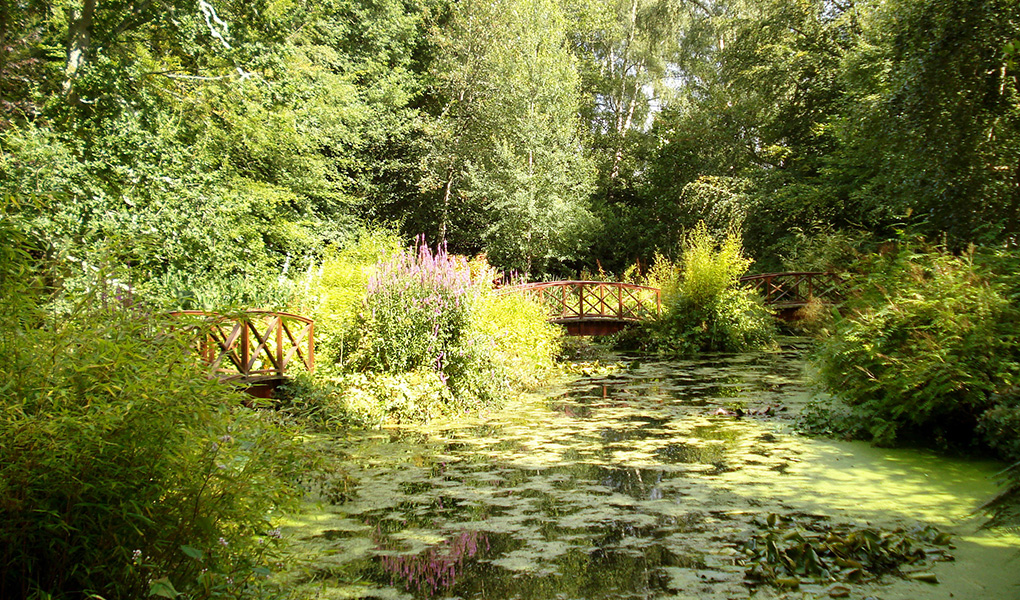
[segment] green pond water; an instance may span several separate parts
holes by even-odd
[[[806,438],[793,432],[790,418],[809,396],[800,351],[794,346],[774,353],[712,356],[698,360],[663,362],[622,357],[619,370],[604,377],[590,377],[512,400],[504,410],[426,426],[392,428],[318,441],[335,457],[337,468],[315,484],[304,513],[290,517],[284,529],[298,555],[297,566],[280,581],[299,598],[626,599],[631,598],[981,598],[1020,598],[1020,540],[1013,534],[979,529],[983,518],[973,512],[995,493],[996,463],[947,458],[919,451],[876,449],[863,444]],[[885,530],[931,525],[953,534],[953,561],[919,565],[939,578],[936,584],[890,576],[857,585],[805,580],[797,590],[747,585],[741,547],[770,513],[819,527],[871,527]]]

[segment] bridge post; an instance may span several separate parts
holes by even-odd
[[[248,322],[243,317],[239,322],[242,329],[241,335],[242,339],[242,360],[241,362],[243,370],[241,373],[242,376],[248,376],[250,369],[249,358],[250,360],[250,335]]]
[[[314,338],[314,323],[310,323],[308,327],[308,351],[307,355],[308,357],[306,363],[309,372],[314,372],[315,368]]]
[[[277,368],[277,375],[282,378],[284,374],[283,333],[284,325],[282,316],[277,315],[275,319],[276,323],[276,346]]]

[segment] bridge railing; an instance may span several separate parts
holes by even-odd
[[[639,321],[661,312],[661,292],[655,288],[631,284],[591,281],[557,281],[526,284],[505,288],[503,292],[518,292],[527,294],[545,306],[552,322],[563,322],[588,320]]]
[[[741,278],[740,281],[762,294],[767,305],[782,307],[803,306],[813,299],[836,304],[843,302],[848,288],[846,280],[838,274],[830,272],[786,272],[755,275]]]
[[[211,375],[223,381],[241,381],[245,384],[283,378],[287,368],[297,358],[301,367],[313,373],[315,365],[314,340],[314,321],[306,317],[282,312],[251,310],[231,314],[224,314],[201,311],[179,311],[171,314],[182,318],[183,329],[196,335],[196,349],[204,362],[209,365]]]

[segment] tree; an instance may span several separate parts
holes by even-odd
[[[619,186],[631,154],[642,142],[643,134],[655,112],[668,102],[678,83],[691,76],[689,57],[701,51],[704,45],[704,19],[708,17],[711,9],[695,0],[688,2],[677,0],[618,0],[609,4],[592,0],[572,0],[566,4],[574,22],[572,37],[574,52],[579,58],[586,101],[583,112],[591,145],[599,158],[600,186],[608,194]]]
[[[416,63],[425,6],[410,0],[339,0],[327,3],[284,3],[273,0],[185,4],[99,1],[83,4],[54,3],[0,13],[7,36],[10,23],[37,22],[38,48],[67,47],[64,67],[39,70],[46,79],[22,94],[39,112],[17,121],[0,139],[0,192],[29,191],[50,195],[50,204],[33,216],[34,229],[57,249],[92,267],[103,261],[127,265],[125,277],[141,284],[152,297],[165,301],[206,288],[209,298],[256,304],[270,302],[258,289],[275,293],[280,274],[305,266],[328,245],[342,245],[388,191],[391,180],[411,180],[412,163],[389,149],[410,147],[415,111],[410,105],[418,92]],[[42,92],[64,88],[69,95],[44,102]],[[13,60],[0,61],[0,76],[10,72]]]
[[[1003,48],[1020,33],[1015,1],[1004,0],[988,2],[972,0],[903,0],[876,5],[864,21],[864,41],[845,60],[843,72],[849,83],[851,104],[838,124],[842,145],[838,177],[852,170],[859,187],[876,202],[888,203],[920,233],[946,237],[952,247],[960,248],[970,242],[1016,240],[1020,202],[1020,100],[1016,74],[1003,59]]]
[[[550,261],[567,259],[578,247],[579,226],[586,218],[585,202],[591,173],[577,134],[578,81],[575,66],[566,47],[564,15],[551,0],[509,0],[493,3],[478,0],[456,4],[445,32],[437,33],[436,45],[441,49],[434,72],[437,110],[428,127],[422,187],[438,196],[438,237],[458,250],[482,247],[498,266],[531,272],[535,267],[542,271]]]

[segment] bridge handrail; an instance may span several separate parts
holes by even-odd
[[[500,289],[500,293],[521,292],[538,296],[539,300],[550,308],[552,322],[565,322],[585,320],[605,320],[634,322],[642,320],[646,314],[653,312],[657,313],[661,312],[661,290],[652,287],[623,283],[583,280],[527,283]],[[641,297],[642,292],[654,296],[654,308]],[[559,295],[555,294],[553,290],[560,290]]]
[[[547,287],[561,287],[569,285],[578,285],[597,286],[618,287],[628,289],[635,289],[659,292],[659,288],[634,284],[615,282],[611,282],[592,280],[561,280],[563,281],[537,282],[513,285],[501,288],[501,291],[505,290],[510,291],[522,289],[531,289]]]
[[[778,272],[749,275],[742,276],[739,280],[742,281],[753,280],[781,276],[808,276],[831,275],[836,275],[836,273],[829,271],[791,271],[789,272]]]
[[[314,372],[315,363],[314,340],[314,321],[307,317],[286,312],[256,309],[229,313],[221,313],[198,310],[173,311],[170,316],[185,316],[202,318],[202,323],[187,325],[185,330],[206,330],[195,346],[204,362],[210,365],[211,375],[223,381],[242,380],[248,383],[282,378],[295,355],[299,358],[308,372]],[[265,330],[260,330],[255,321],[262,318]],[[291,327],[296,322],[300,327]],[[231,367],[224,368],[224,362]]]
[[[797,271],[759,274],[743,277],[738,280],[763,294],[766,304],[777,305],[802,305],[815,298],[822,300],[843,300],[845,296],[844,289],[847,282],[840,274],[828,271]],[[806,286],[806,290],[801,288]]]

